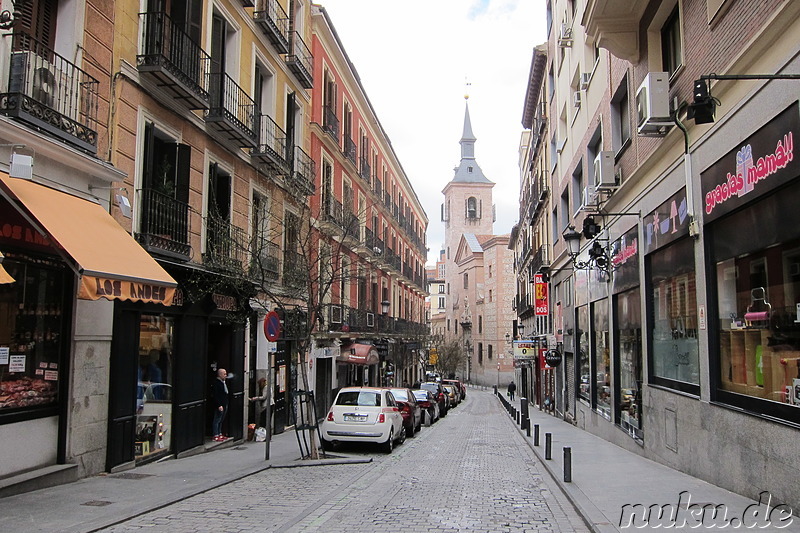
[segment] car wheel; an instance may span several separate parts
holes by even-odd
[[[334,447],[334,445],[332,442],[327,440],[323,438],[322,441],[322,446],[323,450],[328,451],[333,451]]]
[[[421,431],[422,425],[422,417],[420,417],[420,419],[415,429],[417,433],[418,432]]]
[[[412,419],[412,424],[408,427],[406,429],[405,434],[406,432],[406,437],[413,437],[415,433],[416,428]]]
[[[398,444],[403,444],[405,441],[407,437],[407,432],[403,430],[402,429],[399,433]]]
[[[393,429],[391,429],[387,440],[382,444],[382,448],[384,452],[388,454],[392,452],[394,444],[394,438]]]

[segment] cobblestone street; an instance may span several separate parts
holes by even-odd
[[[433,532],[479,531],[492,532],[554,531],[559,532],[588,531],[582,520],[554,483],[539,469],[535,456],[495,398],[488,392],[470,391],[469,397],[440,421],[407,440],[390,455],[384,455],[376,450],[357,447],[344,447],[334,453],[373,457],[372,463],[269,469],[117,525],[103,531],[169,531],[174,533],[195,531],[368,532],[380,531]]]

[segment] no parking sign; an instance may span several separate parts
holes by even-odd
[[[267,339],[271,342],[276,342],[280,336],[281,331],[280,318],[276,311],[271,311],[265,316],[264,323],[264,332]]]

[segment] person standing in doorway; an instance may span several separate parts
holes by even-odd
[[[258,380],[259,396],[250,397],[250,401],[255,402],[255,422],[257,426],[263,427],[267,428],[266,416],[267,404],[267,400],[272,400],[269,389],[267,386],[267,379],[263,377]],[[274,402],[270,401],[270,405],[274,405]]]
[[[514,394],[516,390],[516,386],[513,380],[512,380],[507,387],[508,395],[509,396],[511,401],[515,400],[514,399]]]
[[[219,442],[226,440],[222,432],[222,425],[229,406],[229,392],[225,381],[227,378],[227,371],[223,368],[217,369],[217,376],[212,385],[212,399],[214,404],[215,410],[212,424],[213,440]]]

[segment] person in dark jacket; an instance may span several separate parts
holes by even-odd
[[[227,439],[222,432],[222,424],[228,409],[229,403],[229,392],[225,381],[227,378],[227,371],[223,368],[217,369],[217,376],[212,383],[212,399],[215,409],[212,425],[213,436],[213,440],[220,442]]]
[[[516,390],[516,386],[512,379],[507,388],[508,394],[508,395],[513,402],[514,399],[514,394]]]

